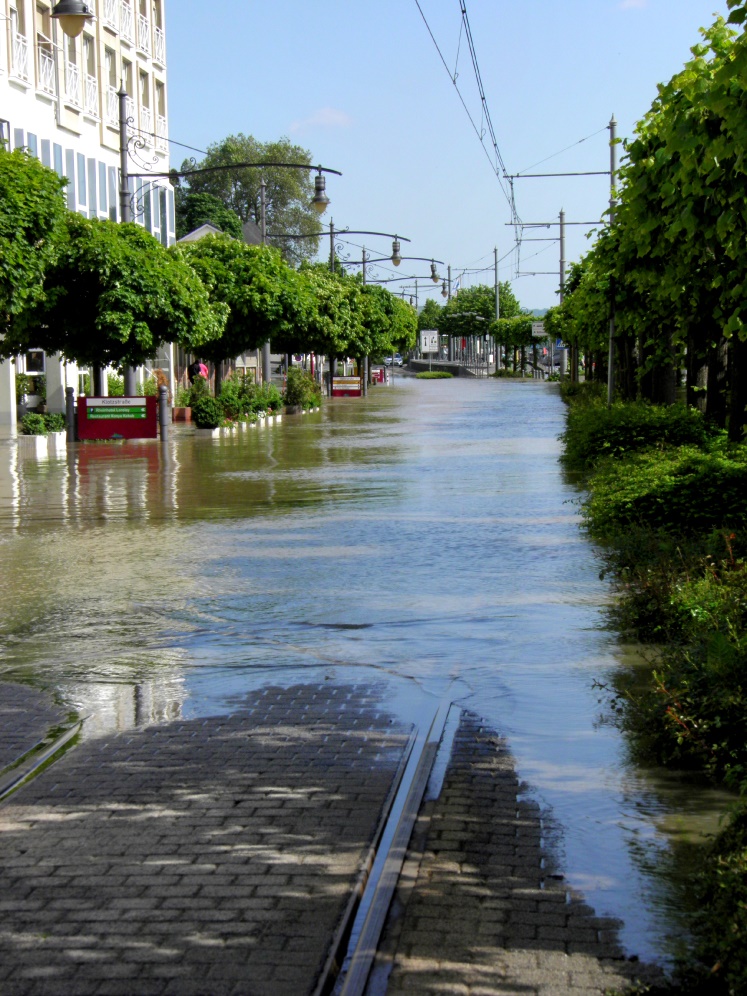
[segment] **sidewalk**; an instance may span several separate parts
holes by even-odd
[[[376,698],[363,690],[325,685],[266,690],[245,698],[230,716],[179,722],[82,743],[0,806],[0,992],[7,996],[18,994],[257,994],[298,996],[314,990],[366,855],[410,732],[376,711]]]
[[[253,692],[235,703],[231,715],[180,721],[83,742],[0,806],[0,992],[5,996],[53,994],[298,996],[315,993],[368,854],[412,731],[382,710],[376,689],[326,684]],[[422,807],[368,990],[369,996],[417,994],[509,994],[589,996],[658,974],[624,958],[616,942],[616,921],[603,920],[567,889],[544,844],[539,812],[523,800],[507,745],[474,715],[462,713],[441,793]],[[0,685],[0,701],[10,702],[9,686]]]

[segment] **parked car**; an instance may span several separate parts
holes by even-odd
[[[403,359],[401,354],[397,353],[392,356],[386,356],[383,361],[386,366],[392,366],[393,363],[396,366],[403,366]]]

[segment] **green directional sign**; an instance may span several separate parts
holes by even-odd
[[[147,415],[146,402],[145,398],[135,397],[137,398],[119,398],[95,399],[87,408],[87,416],[89,420],[128,419],[145,419]]]

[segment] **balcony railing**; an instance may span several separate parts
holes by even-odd
[[[81,107],[81,77],[79,67],[73,63],[69,62],[66,64],[65,83],[65,96],[67,101],[77,107]]]
[[[134,22],[133,8],[127,0],[123,0],[121,8],[121,22],[120,30],[122,37],[132,43],[135,41]]]
[[[141,106],[141,113],[140,126],[142,138],[149,144],[153,144],[153,115],[151,107]]]
[[[150,22],[146,14],[138,13],[138,48],[144,53],[150,55],[151,48]]]
[[[107,88],[107,94],[106,117],[107,124],[117,126],[119,125],[119,102],[118,91],[116,87],[110,84]]]
[[[165,67],[166,61],[165,33],[163,28],[156,26],[154,29],[154,60]]]
[[[87,114],[98,117],[99,113],[98,94],[98,81],[96,77],[91,75],[87,75],[85,83],[85,98],[84,109]]]
[[[167,120],[165,116],[158,114],[156,121],[156,148],[160,151],[165,152],[168,150],[167,133]]]
[[[131,128],[137,129],[138,125],[137,110],[136,104],[134,98],[128,96],[126,100],[126,114],[128,122],[132,121]]]
[[[38,70],[38,88],[46,93],[52,95],[56,95],[55,67],[54,56],[50,50],[40,46],[38,49],[38,57],[39,61]]]
[[[12,57],[12,75],[20,79],[27,81],[29,80],[29,54],[28,41],[26,37],[18,32],[13,36]]]
[[[119,5],[118,0],[104,0],[104,13],[103,18],[105,25],[116,30],[118,29],[118,19]]]

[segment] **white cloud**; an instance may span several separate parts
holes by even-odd
[[[623,0],[619,5],[621,9],[642,9],[648,7],[648,0]]]
[[[344,128],[349,127],[353,124],[353,120],[346,112],[330,107],[325,107],[319,109],[309,116],[309,117],[292,122],[289,129],[292,132],[297,132],[316,127],[335,128]]]

